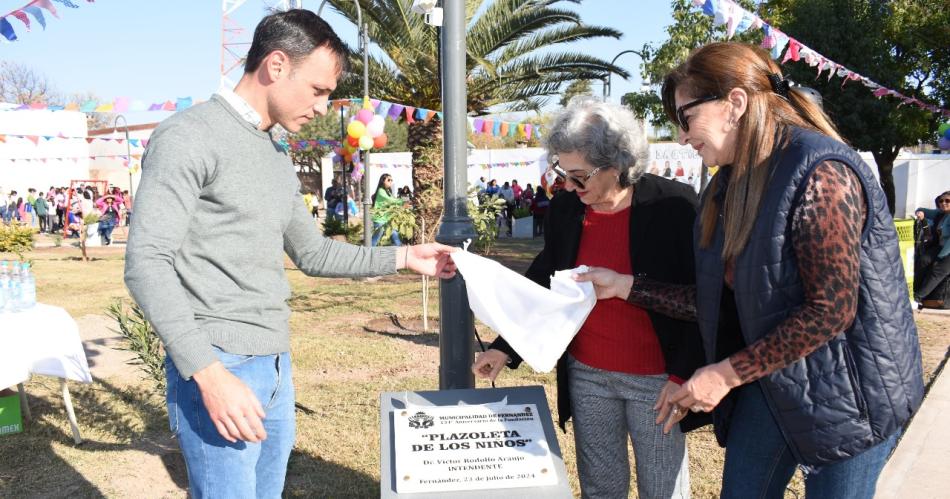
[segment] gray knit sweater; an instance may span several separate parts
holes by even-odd
[[[242,119],[230,105],[217,95],[206,102],[169,117],[154,131],[143,159],[142,179],[136,195],[126,256],[125,283],[162,340],[177,369],[186,378],[217,360],[214,347],[236,354],[263,355],[289,351],[289,308],[286,301],[291,295],[284,268],[285,252],[303,273],[313,276],[366,276],[393,273],[396,265],[395,248],[364,248],[322,238],[305,206],[297,177],[287,154],[264,133]]]

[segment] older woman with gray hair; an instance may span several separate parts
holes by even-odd
[[[641,498],[686,497],[690,496],[684,432],[709,422],[700,414],[690,415],[667,435],[658,424],[669,416],[656,410],[667,406],[665,399],[704,362],[697,325],[654,313],[620,299],[599,300],[557,366],[558,412],[561,429],[573,415],[579,478],[584,498],[615,498],[628,496],[630,476],[627,448],[628,435],[632,442],[636,460],[638,492]],[[582,265],[608,268],[627,274],[644,274],[686,284],[695,282],[691,228],[696,215],[697,198],[690,186],[644,172],[649,148],[642,126],[630,111],[620,106],[587,99],[573,99],[549,129],[545,144],[555,171],[565,178],[565,192],[551,200],[544,224],[544,245],[525,275],[546,288],[553,272]],[[522,359],[500,336],[474,363],[473,370],[478,377],[494,380],[503,367],[517,368]]]

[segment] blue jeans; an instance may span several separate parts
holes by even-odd
[[[170,358],[166,358],[167,398],[170,426],[178,439],[187,467],[190,496],[196,498],[280,498],[283,490],[288,460],[295,440],[295,408],[290,355],[286,353],[258,356],[230,354],[217,349],[218,358],[230,372],[242,380],[254,392],[264,409],[266,416],[263,421],[267,436],[263,442],[257,443],[242,442],[230,443],[220,435],[205,409],[198,387],[193,379],[186,380],[181,377]]]
[[[767,405],[759,383],[753,383],[739,388],[737,403],[730,426],[727,442],[721,498],[782,498],[786,487],[794,472],[797,464],[786,442]],[[878,477],[890,452],[896,444],[897,433],[886,440],[854,457],[818,468],[805,475],[806,498],[865,499],[873,498]]]
[[[385,223],[373,222],[374,228],[371,245],[373,246],[377,246],[384,232]],[[391,235],[391,240],[394,246],[400,246],[402,245],[400,237],[398,232],[393,228]]]

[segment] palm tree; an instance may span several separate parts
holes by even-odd
[[[565,46],[560,52],[549,49],[572,42],[601,37],[619,38],[622,34],[612,28],[584,25],[578,13],[554,6],[565,1],[580,4],[582,0],[466,0],[467,50],[467,108],[470,116],[486,115],[491,108],[513,111],[536,109],[545,104],[549,97],[559,94],[562,86],[576,80],[601,80],[610,72],[627,78],[626,71],[599,58],[579,53]],[[359,0],[371,41],[385,53],[386,57],[369,56],[370,91],[373,97],[434,110],[442,109],[438,59],[438,29],[425,24],[422,17],[409,11],[412,0]],[[437,151],[441,151],[441,123],[436,119],[409,124],[408,148],[413,154],[413,186],[419,210],[426,223],[427,237],[435,232],[442,209],[442,177],[441,158]],[[362,58],[355,54],[352,58],[353,70],[341,83],[337,95],[361,95]],[[356,23],[356,11],[352,0],[327,0],[333,7],[352,22]]]

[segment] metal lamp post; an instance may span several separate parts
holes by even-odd
[[[467,211],[467,111],[466,74],[465,3],[453,0],[445,2],[440,52],[443,113],[444,117],[444,216],[435,240],[448,245],[459,246],[466,240],[476,238],[476,232]],[[474,320],[468,302],[465,283],[460,274],[450,279],[440,279],[440,389],[474,388],[474,377],[472,372]]]
[[[127,154],[126,156],[128,164],[129,182],[129,198],[131,199],[133,195],[133,174],[131,168],[132,167],[129,137],[129,130],[126,118],[120,114],[116,116],[114,123],[113,132],[114,134],[117,129],[119,119],[121,118],[124,124],[125,132],[125,140],[127,148]]]
[[[363,186],[363,212],[364,246],[371,246],[373,227],[371,214],[372,202],[372,188],[370,176],[370,151],[366,150],[361,152],[364,167]],[[368,26],[362,19],[361,8],[358,0],[354,0],[357,14],[357,23],[359,42],[358,46],[363,58],[363,97],[369,99],[368,56],[368,47],[369,43]],[[342,171],[344,186],[344,220],[348,219],[346,215],[348,208],[346,182],[345,184],[346,171],[345,164],[343,164]],[[317,15],[320,16],[327,0],[323,0],[318,9]]]

